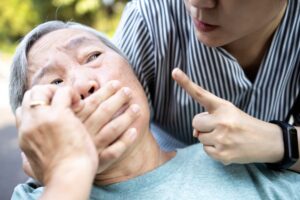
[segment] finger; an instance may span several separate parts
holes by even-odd
[[[195,128],[193,131],[193,137],[198,138],[198,135],[201,133],[199,132],[198,132]]]
[[[31,166],[26,156],[23,152],[21,152],[22,162],[23,169],[26,175],[27,175],[32,178],[36,179],[35,175],[34,174]]]
[[[212,131],[216,128],[217,124],[216,120],[215,119],[212,115],[207,112],[202,112],[204,113],[197,114],[193,119],[192,124],[193,128],[197,130],[198,132],[203,133],[207,133]]]
[[[32,103],[37,101],[45,104],[46,105],[50,105],[54,94],[57,89],[57,87],[53,85],[37,85],[30,89],[30,97],[28,100],[26,97],[25,107],[30,109],[32,108],[41,107],[39,106],[32,106]]]
[[[99,158],[100,162],[102,161],[102,163],[110,163],[114,162],[122,156],[132,145],[136,139],[137,137],[137,131],[135,128],[131,128],[122,135],[122,137],[108,147],[102,151]]]
[[[102,127],[115,116],[118,111],[121,112],[126,109],[126,105],[132,97],[132,93],[130,89],[126,87],[120,90],[114,95],[112,96],[100,105],[89,117],[84,123],[88,130],[91,134],[97,134]],[[96,119],[98,123],[94,123]]]
[[[125,132],[137,117],[139,116],[140,112],[140,108],[138,105],[134,104],[129,107],[126,111],[126,112],[121,115],[108,123],[104,126],[100,132],[95,137],[95,141],[97,148],[97,149],[101,149],[107,146],[117,139],[121,134]]]
[[[77,116],[81,121],[85,121],[99,106],[102,102],[106,100],[114,94],[120,89],[120,85],[121,85],[119,81],[114,80],[112,81],[111,81],[100,89],[96,91],[96,92],[85,99],[84,100],[84,106],[82,109],[75,112]]]
[[[215,142],[214,144],[214,139],[211,133],[199,133],[197,139],[198,137],[198,139],[203,145],[208,146],[214,146]]]
[[[79,94],[73,89],[71,87],[65,86],[66,87],[62,87],[58,88],[53,97],[52,102],[52,106],[58,108],[58,109],[71,108],[73,104],[74,105],[80,105],[81,98]]]
[[[20,105],[16,110],[16,114],[15,118],[16,126],[19,130],[21,123],[22,116],[21,118],[22,114],[22,108]]]
[[[216,160],[218,160],[217,151],[217,149],[213,146],[207,145],[203,145],[203,147],[204,151],[208,154],[207,155],[215,159]]]
[[[222,102],[222,99],[209,92],[196,84],[190,80],[188,76],[178,68],[177,68],[172,71],[172,76],[175,81],[194,99],[199,103],[206,108],[208,112],[212,112],[216,109],[218,108],[220,102]]]
[[[29,105],[31,94],[30,95],[31,91],[29,90],[27,90],[24,94],[22,102],[22,105],[21,106],[25,108],[26,108],[27,105]]]

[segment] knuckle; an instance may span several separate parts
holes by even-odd
[[[95,138],[95,140],[96,146],[98,150],[101,149],[102,149],[107,146],[110,142],[110,139],[107,137],[104,136],[107,134],[99,133]]]
[[[114,134],[119,132],[119,126],[115,123],[111,123],[108,128],[108,131],[113,134]]]
[[[232,162],[232,158],[231,158],[230,154],[229,154],[225,152],[223,152],[223,154],[222,152],[220,156],[221,158],[221,162],[224,164],[228,164]]]
[[[140,107],[137,105],[135,104],[131,106],[130,107],[129,117],[132,119],[135,119],[140,113]]]
[[[221,146],[223,148],[226,146],[232,145],[230,144],[232,143],[227,134],[223,133],[220,133],[222,134],[218,134],[216,137],[216,140],[217,144]]]
[[[234,126],[234,121],[229,117],[227,118],[222,118],[218,120],[218,125],[221,129],[222,130],[224,131],[232,129]]]
[[[127,87],[125,87],[121,89],[120,94],[122,99],[125,100],[130,98],[132,93],[131,90]]]
[[[92,107],[97,107],[99,102],[100,102],[98,98],[96,98],[92,95],[91,97],[90,95],[89,101],[89,105]]]
[[[105,154],[106,154],[105,157],[108,157],[106,158],[114,160],[120,157],[120,153],[115,149],[109,149],[111,150],[107,150]]]
[[[100,109],[103,113],[110,114],[112,113],[112,109],[107,102],[105,102],[100,105]]]
[[[235,106],[232,102],[225,100],[224,99],[221,103],[223,107],[230,108],[235,107]]]
[[[195,95],[198,99],[202,99],[204,95],[203,93],[204,92],[196,88],[195,89]]]
[[[228,164],[232,162],[232,155],[229,151],[223,150],[219,150],[217,153],[218,160],[222,162],[224,164]]]
[[[62,114],[58,112],[52,112],[51,115],[46,116],[48,117],[44,117],[40,118],[39,123],[40,121],[39,125],[40,127],[44,126],[46,127],[55,126],[59,126],[61,122],[61,118]],[[45,116],[47,115],[42,115]]]

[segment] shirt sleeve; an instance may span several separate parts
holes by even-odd
[[[44,188],[45,187],[34,187],[32,184],[28,183],[23,183],[25,184],[21,184],[15,187],[14,192],[13,192],[11,200],[33,200],[40,199],[38,198],[42,195]]]
[[[147,95],[150,106],[152,105],[151,95],[149,91],[153,87],[155,75],[154,43],[148,26],[140,8],[139,2],[133,0],[127,4],[124,10],[120,23],[118,27],[115,35],[113,39],[114,42],[121,50],[127,57],[132,67],[143,87]]]

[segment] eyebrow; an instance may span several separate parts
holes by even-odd
[[[67,42],[64,46],[64,48],[68,50],[73,49],[75,49],[83,45],[89,44],[93,44],[98,41],[98,40],[84,36],[79,36],[77,37],[72,39]]]
[[[47,74],[51,74],[58,71],[64,71],[64,69],[56,65],[46,65],[46,66],[41,68],[38,72],[33,78],[32,81],[32,85],[34,85],[42,78]]]
[[[99,40],[85,36],[80,36],[73,38],[70,40],[62,47],[67,50],[77,49],[81,46],[89,44],[96,44],[94,43],[99,41]],[[43,67],[38,71],[38,73],[33,77],[32,81],[32,85],[36,84],[37,82],[47,74],[50,74],[59,71],[65,71],[62,68],[55,65],[47,65]]]

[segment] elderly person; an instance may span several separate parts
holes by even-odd
[[[234,0],[132,0],[128,4],[124,12],[121,23],[115,37],[118,46],[127,56],[144,87],[151,102],[153,114],[153,122],[166,132],[157,134],[158,142],[164,147],[170,149],[187,146],[199,142],[203,143],[205,152],[213,158],[226,164],[233,163],[250,163],[263,162],[273,169],[292,169],[300,172],[299,146],[300,140],[300,128],[289,119],[294,116],[295,121],[300,123],[300,39],[300,0],[252,0],[248,1]],[[172,71],[177,67],[185,72],[198,87],[188,83],[183,85],[183,91],[172,79]],[[218,97],[201,98],[204,89],[212,93]],[[191,99],[186,92],[190,93]]]
[[[40,25],[29,33],[20,44],[15,55],[11,75],[11,103],[14,110],[20,105],[16,112],[19,131],[20,146],[25,154],[25,164],[29,173],[41,182],[43,186],[37,186],[32,183],[27,183],[17,186],[11,199],[89,199],[176,199],[299,199],[300,175],[288,170],[270,172],[264,165],[234,165],[225,166],[206,155],[199,144],[173,152],[166,153],[159,148],[149,129],[149,121],[150,115],[147,99],[141,86],[126,59],[117,48],[93,29],[74,23],[66,23],[54,21]],[[113,127],[113,125],[129,118],[128,127]],[[184,83],[193,84],[184,74],[180,74]]]

